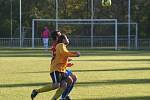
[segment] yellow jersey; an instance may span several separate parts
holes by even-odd
[[[62,72],[66,72],[66,66],[68,61],[68,57],[76,57],[77,55],[77,53],[75,52],[69,52],[66,47],[67,46],[63,43],[60,43],[56,45],[56,54],[54,58],[51,63],[50,69],[50,73],[56,71]]]

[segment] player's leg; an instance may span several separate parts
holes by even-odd
[[[61,97],[61,99],[68,98],[68,100],[69,100],[69,96],[68,96],[72,89],[73,89],[75,82],[76,84],[77,76],[73,74],[70,70],[67,70],[66,72],[68,76],[67,81],[67,87],[63,93]]]
[[[67,85],[66,81],[62,81],[60,87],[59,89],[58,87],[58,89],[54,95],[51,100],[56,100],[60,97],[67,87]]]
[[[77,80],[77,76],[76,75],[72,73],[70,76],[71,77],[73,81],[69,89],[68,94],[69,96],[69,94],[72,90],[74,86],[74,84],[75,84]]]
[[[58,72],[55,71],[55,72],[50,73],[50,75],[52,79],[53,83],[51,84],[49,84],[39,89],[34,89],[31,94],[31,99],[33,100],[37,95],[37,94],[50,91],[55,89],[59,87],[60,87],[59,79],[59,75],[60,76]]]
[[[34,89],[31,94],[31,99],[33,100],[37,95],[37,94],[50,91],[56,89],[56,87],[53,87],[52,84],[49,84],[39,89]]]
[[[67,87],[63,93],[61,97],[61,100],[70,100],[70,97],[68,96],[70,92],[70,89],[73,83],[73,79],[69,76],[67,79]]]
[[[48,38],[45,38],[45,47],[47,50],[48,46]]]
[[[48,38],[43,38],[44,48],[46,48],[47,50],[48,46]]]
[[[43,38],[43,45],[45,49],[45,38]]]
[[[60,80],[60,84],[61,82],[60,87],[56,92],[52,98],[52,100],[57,100],[62,94],[65,90],[67,86],[66,78],[67,80],[67,78],[65,73],[61,73]]]

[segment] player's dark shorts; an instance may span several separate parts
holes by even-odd
[[[50,74],[50,75],[52,79],[53,83],[60,83],[64,80],[66,80],[68,76],[66,75],[68,74],[61,72],[55,71],[51,73]]]
[[[72,73],[72,71],[70,70],[66,70],[66,72],[65,73],[61,72],[55,71],[51,73],[50,74],[50,75],[52,79],[53,83],[59,83],[63,80],[66,80]]]

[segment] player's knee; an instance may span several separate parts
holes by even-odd
[[[73,82],[75,83],[77,80],[77,76],[76,75],[72,75]]]
[[[73,84],[76,83],[77,79],[77,76],[73,74],[72,75],[68,77],[68,82],[69,84]]]
[[[73,80],[71,76],[70,75],[67,79],[67,84],[72,84],[73,82]]]
[[[60,83],[56,83],[52,84],[53,88],[56,89],[60,87]]]

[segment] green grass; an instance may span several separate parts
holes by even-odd
[[[76,85],[71,94],[71,98],[78,100],[150,100],[150,51],[127,51],[95,50],[78,50],[81,51],[82,56],[78,58],[72,58],[74,59],[73,63],[76,64],[71,68],[76,75],[78,76],[78,80]],[[30,94],[32,89],[39,88],[52,81],[49,76],[49,65],[51,57],[49,52],[45,52],[41,49],[0,49],[0,100],[30,100]],[[37,96],[36,100],[50,100],[51,96],[53,95],[55,91],[50,92],[41,94]]]

